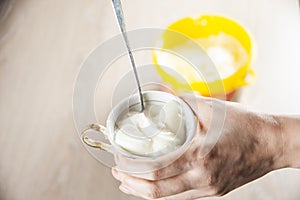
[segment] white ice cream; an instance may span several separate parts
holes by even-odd
[[[179,103],[175,101],[169,101],[168,103],[162,104],[155,104],[147,103],[144,112],[141,113],[136,111],[132,111],[124,114],[118,118],[116,126],[115,143],[127,151],[134,154],[144,156],[158,156],[173,151],[184,143],[186,137],[185,134],[185,125],[183,120],[182,111]]]
[[[159,65],[164,67],[164,70],[173,76],[178,80],[191,84],[200,81],[211,82],[229,77],[240,67],[246,63],[248,58],[247,52],[237,39],[225,33],[219,33],[218,35],[214,35],[204,38],[193,40],[189,40],[172,48],[167,51],[157,50],[155,52]]]

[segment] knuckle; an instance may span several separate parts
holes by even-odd
[[[161,177],[161,171],[160,170],[157,170],[153,171],[151,178],[153,180],[159,180]]]
[[[213,188],[215,187],[215,183],[214,179],[212,175],[208,175],[206,181],[207,179],[207,185]]]
[[[156,199],[162,197],[161,189],[160,188],[157,184],[153,183],[152,184],[150,191],[149,196],[151,199]]]

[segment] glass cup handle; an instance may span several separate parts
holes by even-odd
[[[105,132],[106,128],[103,126],[99,124],[89,124],[81,133],[82,137],[81,138],[85,144],[86,144],[91,147],[96,148],[98,148],[105,151],[112,153],[111,150],[111,145],[100,141],[98,141],[91,139],[87,136],[88,132],[92,130],[103,134],[106,136]]]

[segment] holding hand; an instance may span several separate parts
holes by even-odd
[[[198,119],[198,129],[196,134],[188,149],[178,160],[167,166],[149,173],[137,174],[130,174],[113,169],[113,176],[121,182],[120,189],[125,193],[140,197],[147,199],[171,199],[186,200],[209,196],[220,196],[226,194],[234,189],[260,177],[273,170],[289,166],[287,153],[291,153],[288,143],[289,139],[283,139],[283,131],[282,124],[285,123],[285,118],[249,111],[235,103],[197,96],[188,95],[182,98],[191,107]],[[221,125],[221,129],[217,127]],[[287,133],[285,137],[289,137]]]

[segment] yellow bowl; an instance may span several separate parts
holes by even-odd
[[[171,50],[176,47],[185,43],[184,38],[192,39],[205,49],[205,42],[200,42],[210,40],[212,41],[221,34],[229,36],[235,39],[241,47],[240,49],[236,48],[231,48],[231,41],[227,42],[227,44],[223,47],[228,49],[236,60],[242,50],[244,53],[243,61],[234,66],[234,72],[225,77],[210,81],[206,81],[202,78],[191,78],[187,82],[183,82],[170,73],[162,66],[167,64],[165,63],[161,63],[160,58],[161,54],[155,50],[153,52],[153,60],[157,70],[164,82],[169,83],[175,91],[182,90],[190,90],[198,92],[202,95],[216,97],[224,95],[229,95],[235,92],[239,88],[248,84],[254,79],[254,72],[251,65],[253,54],[253,43],[251,37],[241,25],[230,19],[222,16],[212,15],[203,15],[196,19],[188,18],[184,18],[169,25],[163,34],[160,42],[163,50]],[[175,69],[179,74],[187,73],[188,69],[184,67]],[[178,37],[178,32],[179,33],[185,37]],[[172,61],[168,64],[172,65]],[[173,34],[175,31],[177,34]]]

